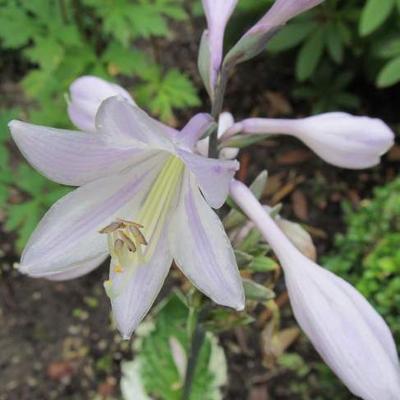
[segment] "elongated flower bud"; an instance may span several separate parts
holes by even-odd
[[[135,105],[136,104],[127,91],[120,86],[94,76],[82,76],[74,81],[70,86],[70,101],[68,107],[68,113],[71,120],[78,129],[87,132],[95,132],[95,116],[99,107],[103,100],[113,96],[121,96],[131,104]]]
[[[248,30],[230,51],[225,60],[225,65],[232,66],[256,56],[265,48],[267,42],[279,28],[292,18],[305,11],[320,4],[323,0],[276,0],[272,7],[268,11],[252,28]]]
[[[211,97],[213,97],[214,88],[217,82],[218,75],[222,60],[223,50],[223,43],[225,28],[228,21],[233,12],[238,0],[202,0],[203,6],[207,20],[208,30],[204,32],[200,46],[199,59],[199,66],[200,72],[206,87]]]
[[[278,257],[284,270],[287,288],[294,314],[299,324],[323,359],[351,391],[365,400],[394,400],[399,398],[400,390],[400,373],[399,362],[394,341],[389,329],[384,321],[359,292],[345,281],[319,266],[299,252],[278,227],[246,186],[236,180],[231,183],[231,195],[244,212],[253,220]]]
[[[334,165],[345,168],[358,169],[372,167],[380,162],[380,157],[390,149],[394,142],[394,134],[391,130],[382,120],[374,118],[354,116],[341,112],[332,112],[301,119],[292,120],[286,119],[273,119],[251,118],[235,124],[225,135],[225,139],[238,132],[246,133],[275,134],[284,134],[293,136],[301,140],[325,161]]]

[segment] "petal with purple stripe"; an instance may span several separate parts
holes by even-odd
[[[186,174],[178,207],[172,220],[169,235],[169,239],[171,251],[177,265],[196,287],[217,303],[240,310],[244,308],[244,296],[242,283],[231,244],[218,217],[205,201],[193,179],[190,175]]]

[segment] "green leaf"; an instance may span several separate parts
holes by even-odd
[[[323,51],[324,46],[323,35],[323,30],[320,29],[307,39],[307,41],[303,45],[299,53],[296,64],[296,76],[299,81],[303,81],[311,77],[319,62],[321,58]]]
[[[35,20],[26,14],[22,7],[20,7],[14,4],[8,4],[7,6],[1,5],[0,22],[0,36],[2,44],[5,48],[17,48],[26,45],[32,37],[34,37],[38,30]]]
[[[381,88],[387,87],[392,85],[400,81],[400,56],[394,59],[393,59],[387,63],[379,73],[377,79],[377,86]]]
[[[371,33],[377,29],[383,24],[390,14],[395,5],[394,0],[367,0],[367,2],[362,11],[362,12],[359,24],[359,31],[361,36],[365,36]]]
[[[267,49],[272,52],[278,52],[290,49],[298,45],[314,30],[318,27],[318,23],[309,21],[305,22],[304,21],[300,22],[295,22],[291,23],[284,27],[271,39],[267,45]]]
[[[255,301],[264,302],[275,298],[275,294],[274,291],[268,288],[249,279],[243,279],[243,286],[245,291],[245,295],[246,299]]]
[[[137,330],[134,345],[137,354],[135,360],[138,364],[132,366],[137,369],[134,375],[134,382],[136,387],[141,387],[143,391],[141,398],[146,399],[143,395],[162,400],[181,400],[185,365],[189,356],[190,340],[188,336],[187,323],[189,311],[180,294],[171,294],[161,305],[153,318],[148,318]],[[208,332],[200,352],[197,365],[190,400],[222,400],[221,386],[226,383],[226,363],[224,353],[214,336]],[[125,377],[129,372],[125,363],[124,371]],[[136,397],[124,397],[125,400],[136,400]],[[126,382],[122,393],[127,394]]]
[[[343,43],[340,36],[337,31],[335,25],[331,24],[328,28],[326,32],[326,44],[328,52],[332,59],[334,61],[339,64],[343,61]]]
[[[154,65],[153,68],[149,68],[145,71],[146,75],[142,74],[142,78],[146,78],[147,82],[138,87],[135,93],[137,98],[140,103],[148,105],[153,113],[159,115],[162,120],[166,122],[172,122],[174,117],[173,112],[174,108],[179,109],[196,106],[200,104],[195,88],[189,79],[179,71],[174,69],[170,70],[163,77],[158,66]]]

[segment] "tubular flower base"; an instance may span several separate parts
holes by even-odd
[[[399,362],[394,341],[389,329],[384,321],[360,293],[345,281],[319,266],[299,252],[283,233],[247,187],[235,180],[231,185],[231,196],[259,229],[278,257],[284,271],[287,288],[295,317],[325,362],[354,394],[366,400],[394,400],[400,397],[400,373]]]
[[[388,126],[380,119],[365,117],[355,116],[342,112],[331,112],[301,119],[280,119],[250,118],[234,124],[225,134],[222,139],[226,139],[240,132],[244,134],[250,133],[269,134],[284,134],[294,136],[302,141],[324,160],[336,166],[353,169],[359,169],[371,167],[380,162],[380,157],[390,149],[394,142],[394,134]]]
[[[55,280],[71,279],[95,269],[110,253],[111,257],[110,277],[105,283],[106,290],[111,299],[114,315],[119,329],[124,337],[128,338],[148,311],[159,292],[173,260],[196,287],[217,303],[237,309],[245,307],[243,289],[232,248],[219,219],[210,207],[219,208],[225,201],[233,175],[238,168],[237,161],[209,159],[193,154],[193,146],[211,123],[210,117],[204,114],[197,114],[183,130],[184,135],[165,127],[122,97],[110,97],[102,103],[96,115],[96,133],[73,132],[32,125],[17,121],[10,122],[10,129],[15,142],[29,162],[42,173],[56,182],[80,187],[60,200],[48,211],[31,237],[23,253],[19,269],[24,273],[34,277],[44,277]]]

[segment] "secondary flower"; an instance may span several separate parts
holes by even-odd
[[[133,105],[136,104],[128,92],[120,86],[109,82],[95,76],[82,76],[74,81],[70,86],[70,95],[68,107],[68,113],[71,120],[78,129],[87,132],[96,132],[95,121],[95,115],[103,100],[113,96],[122,96],[129,103]]]
[[[217,303],[239,309],[244,307],[243,289],[232,248],[219,219],[210,207],[218,208],[224,203],[232,177],[238,167],[237,161],[208,159],[192,153],[194,144],[203,133],[210,118],[203,114],[197,114],[181,132],[174,135],[161,124],[151,118],[144,112],[120,97],[111,97],[103,102],[96,116],[96,133],[75,132],[33,125],[17,121],[10,122],[10,129],[15,142],[29,162],[44,175],[57,182],[80,187],[60,200],[48,211],[31,237],[23,253],[19,267],[22,272],[34,277],[44,277],[58,280],[76,277],[95,269],[110,253],[111,257],[110,276],[104,285],[111,299],[114,315],[119,329],[125,338],[129,337],[151,306],[160,290],[173,260],[194,285]]]
[[[287,288],[294,314],[298,322],[326,363],[354,394],[366,400],[396,400],[400,393],[400,368],[394,340],[385,322],[360,293],[345,281],[319,266],[303,255],[286,237],[247,187],[238,181],[232,181],[231,186],[231,194],[235,201],[256,225],[270,245],[279,259],[284,271]]]
[[[234,65],[247,60],[255,56],[265,49],[267,43],[274,33],[291,19],[300,14],[314,7],[323,2],[323,0],[276,0],[272,7],[268,11],[253,27],[248,30],[228,53],[225,60],[225,65]]]
[[[237,133],[284,134],[294,136],[302,141],[324,160],[336,166],[354,169],[358,169],[372,167],[380,162],[380,157],[390,149],[394,142],[394,134],[388,126],[380,119],[356,116],[341,112],[332,112],[305,118],[292,120],[284,119],[250,118],[237,123],[228,130],[222,139],[226,139]]]
[[[234,120],[232,114],[228,112],[224,112],[220,114],[218,122],[218,130],[217,135],[220,140],[223,135],[229,128],[233,126]],[[226,159],[234,159],[238,155],[239,149],[231,147],[227,147],[220,150],[219,154],[219,158]],[[199,154],[206,156],[208,155],[209,145],[209,137],[207,137],[198,141],[196,145],[196,149]]]
[[[203,34],[199,56],[199,69],[206,86],[212,98],[215,86],[217,82],[218,75],[222,60],[223,52],[223,42],[225,29],[226,25],[236,6],[238,0],[204,0],[202,1],[207,21],[208,29]]]

